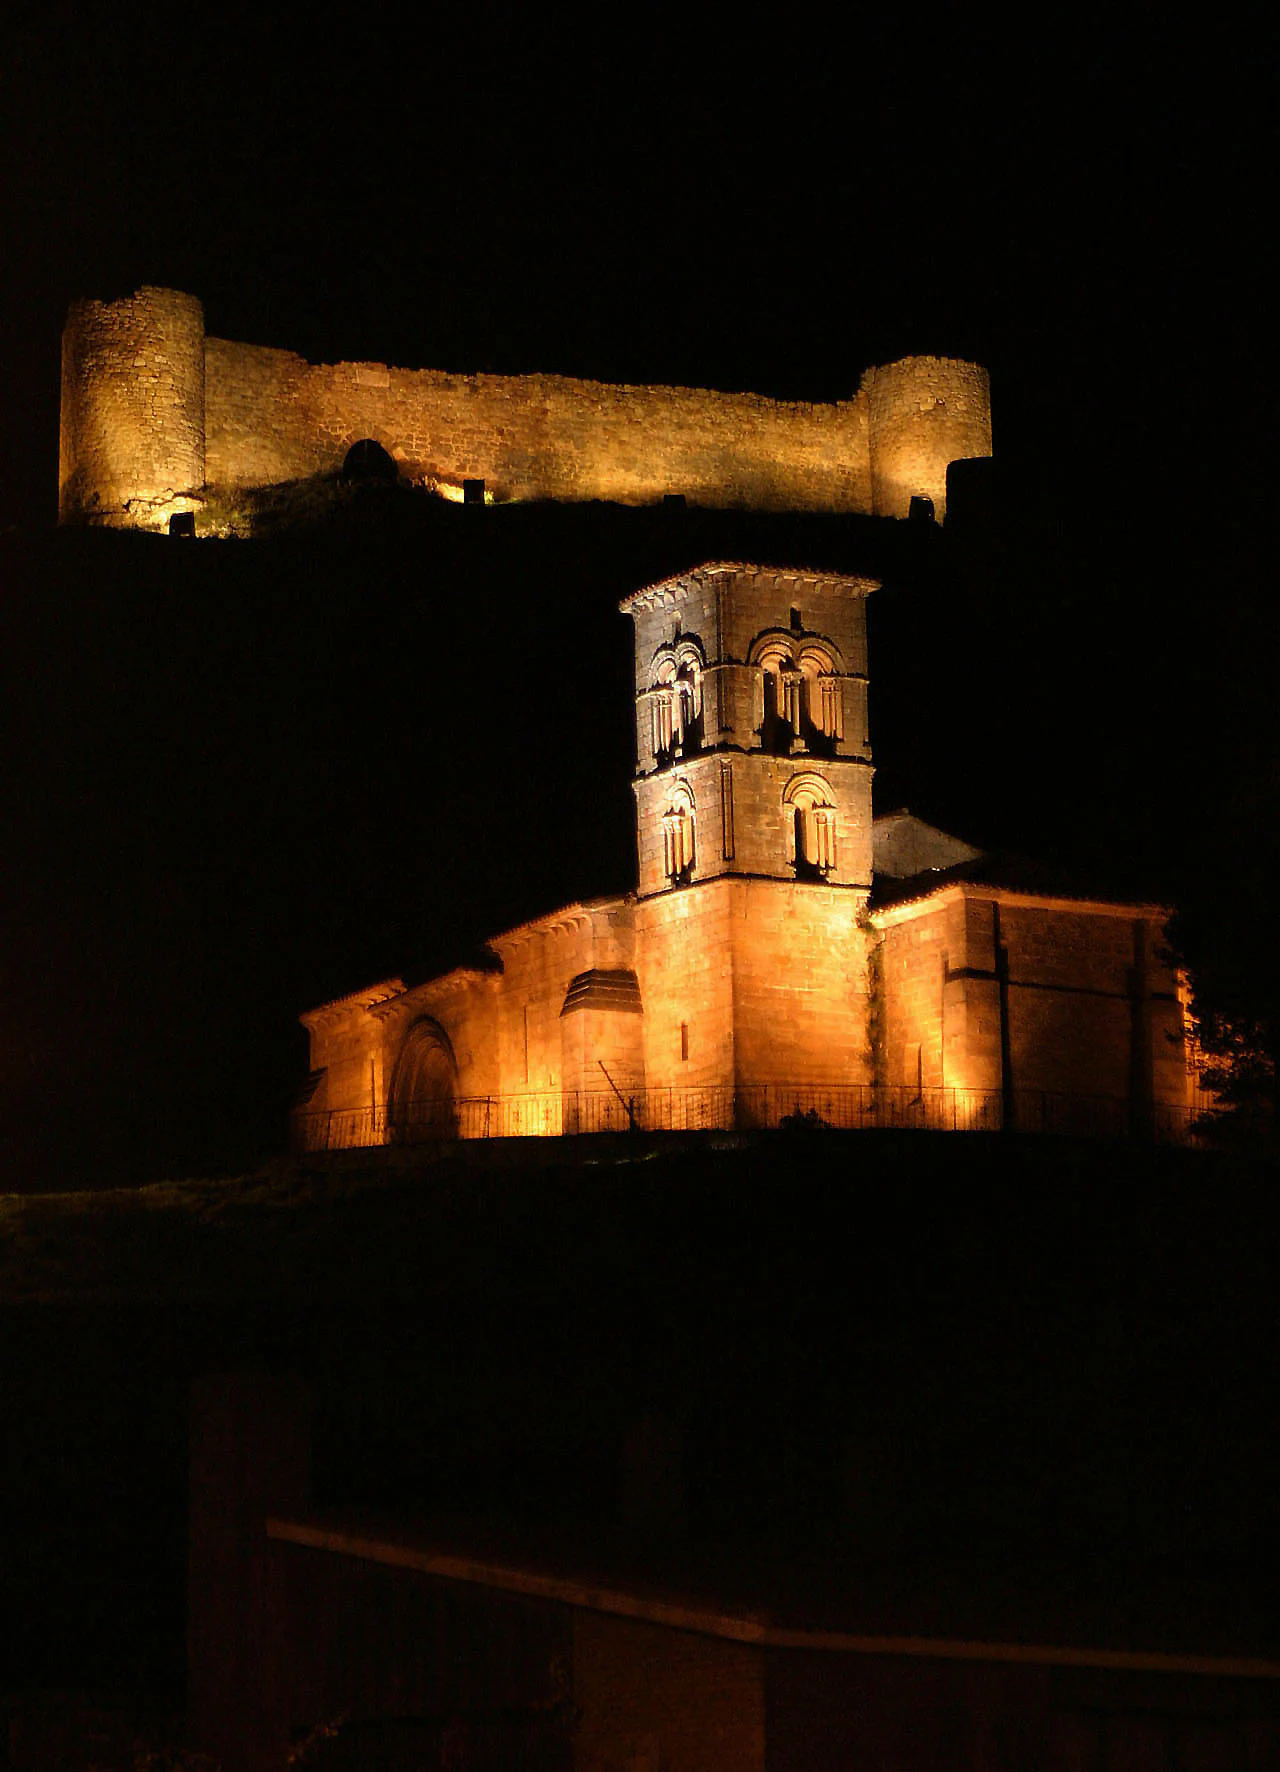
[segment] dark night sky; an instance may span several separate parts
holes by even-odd
[[[1029,710],[1027,668],[1054,661],[1037,729],[1021,733],[1009,793],[1027,795],[1043,747],[1045,792],[1067,804],[1067,838],[1084,840],[1089,796],[1100,796],[1098,848],[1122,840],[1127,805],[1155,871],[1168,873],[1185,848],[1228,845],[1257,814],[1236,776],[1272,764],[1275,637],[1260,564],[1273,397],[1261,386],[1263,127],[1247,60],[1212,38],[1171,37],[1161,13],[1118,8],[1103,36],[1064,24],[1004,38],[964,8],[835,42],[797,26],[717,40],[693,25],[561,26],[544,14],[433,16],[429,31],[352,13],[330,38],[258,18],[250,31],[161,29],[147,42],[111,18],[58,41],[38,23],[11,29],[1,74],[0,527],[39,537],[54,521],[59,330],[68,300],[161,282],[200,294],[211,333],[294,348],[309,356],[750,387],[781,396],[844,398],[865,364],[918,350],[970,355],[992,367],[996,451],[1018,541],[1005,555],[1000,595],[1019,604],[1018,647],[998,616],[967,633],[979,694]],[[207,672],[240,641],[201,617],[176,631],[184,659],[111,652],[109,601],[33,610],[35,579],[8,587],[8,894],[3,1048],[28,1081],[27,1175],[49,1166],[47,1128],[107,1034],[145,1057],[150,1089],[220,1092],[223,1103],[274,1100],[302,1051],[276,1028],[309,999],[386,971],[411,911],[402,893],[378,929],[360,930],[380,892],[370,847],[421,816],[372,768],[341,842],[252,800],[239,832],[197,842],[190,794],[219,716]],[[248,776],[265,731],[273,736],[272,792],[321,767],[315,735],[334,726],[335,684],[320,668],[273,716],[240,724],[223,776]],[[499,885],[448,912],[421,842],[422,903],[448,924],[441,947],[548,906]],[[342,642],[348,612],[309,608],[301,592],[263,614],[262,677],[289,651],[289,625]],[[109,1123],[140,1068],[120,1055],[100,1064],[91,1119]],[[109,713],[113,683],[171,683],[117,730]],[[283,844],[311,845],[304,906],[301,871],[266,859]],[[222,1017],[192,1011],[215,974],[229,981]],[[361,854],[368,881],[322,892]],[[336,933],[329,968],[314,957],[327,914]],[[244,1156],[226,1132],[209,1138],[210,1158]],[[246,1030],[240,1068],[227,1057],[232,1023]]]

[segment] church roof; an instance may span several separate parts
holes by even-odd
[[[1048,864],[1010,852],[981,852],[950,867],[930,868],[908,876],[897,877],[883,873],[875,873],[869,907],[874,912],[921,901],[951,887],[966,885],[1038,898],[1127,907],[1169,914],[1169,908],[1137,895],[1116,891],[1113,885],[1054,864]]]
[[[1116,890],[1112,884],[1055,863],[1046,863],[1009,851],[983,851],[902,808],[873,819],[873,885],[869,907],[874,911],[915,903],[953,886],[968,885],[1040,898],[1129,907],[1168,914],[1168,908]]]
[[[940,870],[980,858],[983,852],[959,838],[917,817],[905,808],[874,818],[872,826],[874,873],[902,879]]]

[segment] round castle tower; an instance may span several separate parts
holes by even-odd
[[[938,521],[945,518],[947,465],[953,461],[992,454],[989,375],[980,365],[962,360],[929,356],[912,356],[866,371],[862,385],[868,395],[872,512],[877,515],[907,517],[913,495],[930,498]]]
[[[205,479],[205,372],[203,307],[196,297],[169,289],[147,286],[116,302],[80,301],[73,304],[63,333],[59,492],[60,522],[91,522],[120,527],[164,529],[171,515],[196,508]]]

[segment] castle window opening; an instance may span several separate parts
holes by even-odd
[[[682,1062],[687,1062],[690,1056],[689,1027],[688,1022],[681,1022],[680,1027],[680,1054]]]

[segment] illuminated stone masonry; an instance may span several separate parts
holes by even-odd
[[[118,301],[73,303],[63,336],[59,520],[162,530],[176,514],[198,514],[207,501],[339,471],[354,447],[372,442],[388,453],[405,479],[454,500],[482,481],[486,501],[607,500],[636,506],[679,494],[698,507],[774,512],[845,512],[905,517],[913,497],[927,498],[944,517],[948,463],[991,454],[989,380],[982,366],[950,358],[916,356],[865,371],[852,399],[824,404],[779,401],[756,394],[673,387],[614,385],[555,375],[460,374],[366,363],[311,364],[292,352],[205,336],[202,303],[182,292],[146,286]]]
[[[1177,982],[1160,955],[1165,909],[1031,889],[1010,867],[902,811],[873,821],[867,707],[866,578],[718,561],[639,590],[621,605],[634,622],[638,881],[634,892],[566,907],[492,939],[489,962],[408,988],[395,978],[308,1013],[312,1073],[296,1127],[304,1148],[617,1129],[775,1126],[797,1116],[835,1125],[1181,1131],[1189,1100]]]

